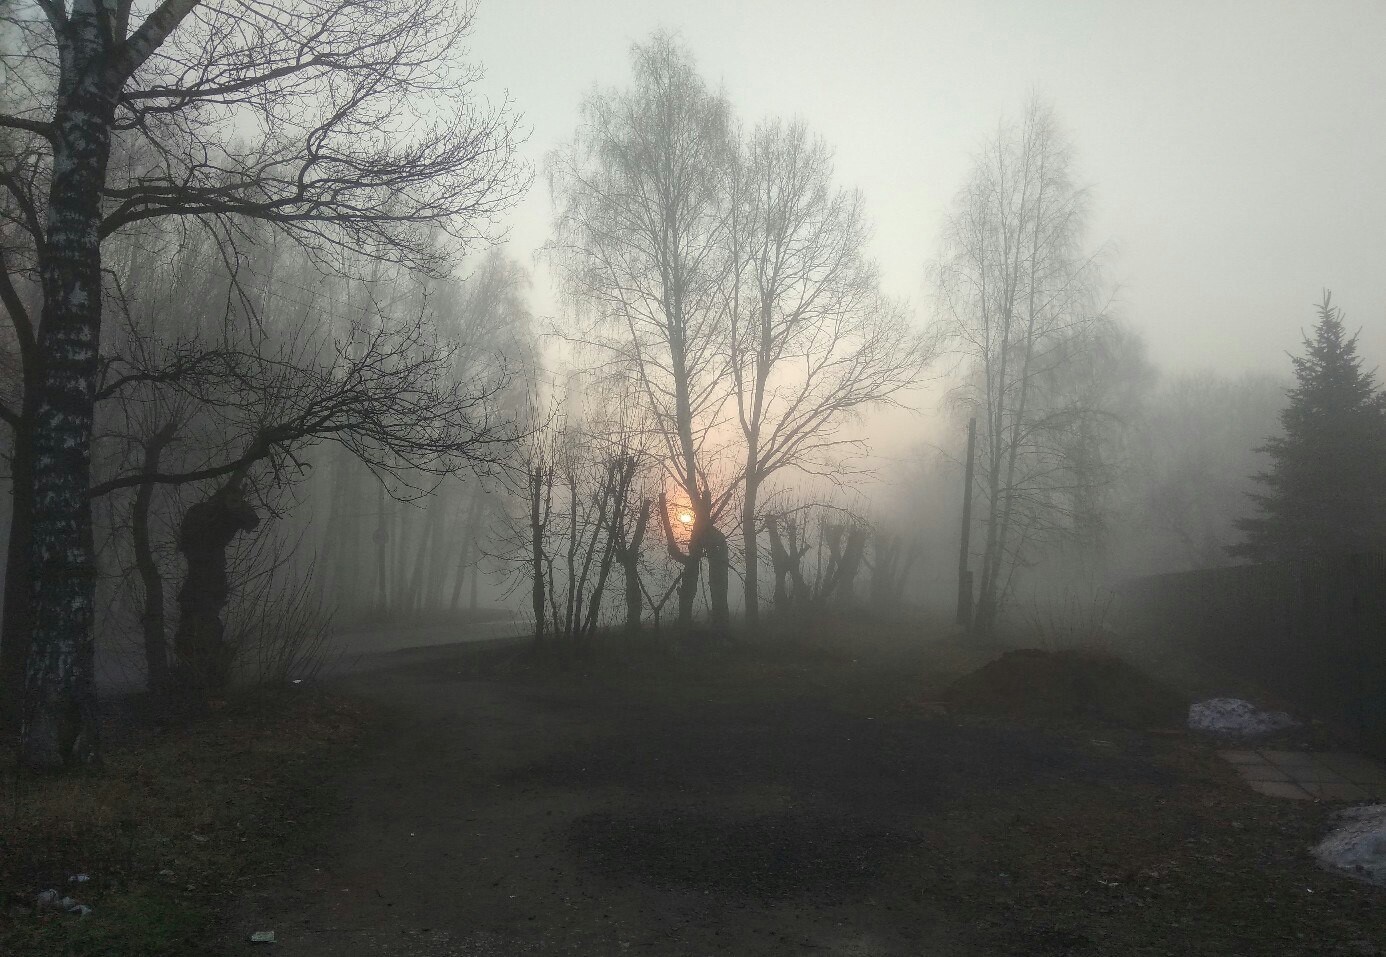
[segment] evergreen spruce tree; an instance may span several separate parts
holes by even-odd
[[[1255,476],[1265,491],[1250,494],[1261,514],[1236,522],[1246,541],[1229,549],[1232,554],[1260,561],[1311,557],[1386,549],[1386,396],[1377,389],[1372,371],[1364,371],[1356,349],[1356,336],[1346,336],[1341,311],[1331,305],[1331,294],[1325,292],[1312,337],[1304,338],[1305,355],[1293,358],[1297,385],[1288,392],[1289,404],[1280,417],[1284,432],[1259,449],[1271,457],[1270,469]]]

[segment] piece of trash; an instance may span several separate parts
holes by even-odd
[[[69,883],[84,883],[90,880],[89,874],[79,873],[69,877]]]
[[[35,899],[35,904],[40,910],[45,909],[56,908],[59,904],[60,895],[56,889],[48,889],[39,893]]]
[[[80,904],[68,912],[74,914],[81,919],[87,919],[93,912],[93,908],[88,905]]]
[[[292,679],[292,684],[296,685],[301,684],[303,679],[299,678],[301,679]]]
[[[1313,849],[1314,856],[1326,868],[1382,886],[1386,886],[1386,804],[1374,804],[1345,809],[1337,817],[1337,827]]]
[[[58,907],[65,911],[71,911],[78,907],[79,903],[71,897],[65,896],[58,903]]]
[[[276,942],[275,932],[272,930],[264,930],[254,932],[249,935],[249,942],[260,944],[271,944]]]
[[[1216,698],[1194,703],[1189,709],[1188,724],[1189,730],[1244,735],[1261,735],[1300,726],[1300,722],[1284,712],[1262,711],[1246,700],[1233,698]]]
[[[176,876],[170,868],[163,868],[158,872],[158,876],[162,878],[172,879]]]
[[[193,833],[191,836],[192,840],[198,843],[208,843],[209,838],[201,834]]]

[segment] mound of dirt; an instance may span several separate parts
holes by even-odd
[[[1050,652],[1036,649],[1012,650],[953,683],[943,696],[950,708],[961,712],[1040,720],[1079,720],[1134,729],[1159,729],[1183,727],[1188,702],[1130,664],[1113,656],[1078,650]]]

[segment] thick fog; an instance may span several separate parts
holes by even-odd
[[[1048,105],[1071,150],[1073,184],[1087,191],[1082,246],[1096,261],[1104,311],[1130,340],[1129,385],[1103,507],[1102,579],[1226,564],[1264,459],[1254,450],[1276,431],[1292,372],[1287,354],[1298,351],[1324,289],[1331,289],[1370,368],[1386,350],[1386,297],[1377,278],[1386,201],[1375,177],[1386,148],[1386,115],[1370,93],[1386,79],[1375,41],[1386,21],[1379,5],[1343,3],[1324,10],[1292,4],[1226,4],[1200,11],[1195,25],[1166,11],[1133,11],[1098,3],[1051,8],[1024,3],[972,5],[870,4],[850,16],[823,4],[571,6],[556,11],[518,4],[480,10],[471,49],[488,65],[485,89],[522,104],[531,133],[522,150],[540,170],[573,138],[583,102],[595,93],[629,85],[629,43],[671,28],[709,86],[721,92],[748,126],[767,116],[793,117],[823,139],[834,152],[836,182],[862,189],[882,290],[908,303],[912,321],[927,329],[938,321],[937,285],[931,279],[946,222],[978,156],[1003,123],[1015,123],[1033,98]],[[898,400],[904,408],[874,407],[854,427],[866,441],[849,484],[817,495],[887,521],[916,523],[920,548],[912,594],[952,601],[967,415],[948,399],[967,362],[944,350]],[[572,311],[543,247],[553,241],[553,197],[542,181],[508,220],[507,252],[533,267],[530,301],[554,360]],[[1076,573],[1093,587],[1092,567]]]
[[[228,206],[203,234],[138,216],[106,241],[108,318],[92,452],[101,649],[138,675],[180,616],[179,597],[197,562],[196,503],[224,508],[231,642],[251,647],[288,615],[303,635],[346,634],[391,622],[510,620],[572,634],[620,624],[746,615],[825,589],[852,603],[947,610],[957,599],[969,419],[979,422],[967,559],[987,615],[1052,596],[1094,593],[1134,576],[1231,564],[1294,379],[1290,359],[1321,315],[1340,317],[1369,369],[1386,353],[1382,167],[1386,146],[1380,4],[1228,3],[1186,12],[1098,3],[874,4],[480,4],[442,100],[407,99],[368,118],[389,136],[412,137],[443,110],[463,103],[465,151],[435,158],[442,173],[380,187],[419,205],[407,240],[390,234],[384,209],[342,212],[322,231],[257,207],[243,225]],[[289,116],[234,104],[199,131],[238,143]],[[160,148],[117,136],[111,165],[129,193],[158,169]],[[14,59],[8,105],[38,117],[47,80],[39,59]],[[37,273],[17,270],[14,296],[37,306]],[[652,197],[673,182],[680,191],[665,210]],[[5,398],[19,408],[18,363]]]
[[[1386,156],[1386,109],[1375,94],[1386,81],[1379,50],[1386,12],[1369,0],[1319,5],[1251,1],[1141,8],[1102,2],[864,3],[848,12],[833,3],[577,4],[509,3],[482,6],[470,47],[487,67],[486,88],[511,95],[534,130],[524,149],[535,162],[571,136],[579,104],[594,87],[623,84],[628,76],[627,45],[661,28],[677,30],[712,85],[721,84],[744,117],[799,116],[835,148],[840,179],[864,191],[876,229],[873,247],[888,291],[924,305],[923,265],[936,251],[940,224],[982,141],[1032,93],[1050,101],[1075,142],[1077,178],[1094,189],[1089,241],[1114,247],[1107,277],[1118,287],[1121,313],[1140,331],[1158,368],[1171,372],[1211,369],[1288,373],[1284,353],[1294,349],[1323,287],[1334,289],[1370,357],[1386,355],[1386,297],[1377,278],[1386,200],[1376,178]],[[549,233],[548,197],[538,189],[513,218],[511,247],[520,257],[543,245]],[[545,276],[536,276],[536,312],[546,313]]]
[[[0,0],[0,955],[102,955],[802,955],[1386,955],[1386,273],[1386,0],[927,0]]]

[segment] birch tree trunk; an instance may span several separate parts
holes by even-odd
[[[454,85],[452,70],[439,67],[437,83],[421,75],[420,63],[450,56],[471,15],[442,0],[363,4],[357,17],[342,17],[343,4],[214,3],[197,0],[56,0],[36,3],[52,33],[32,47],[41,74],[56,79],[37,113],[0,117],[5,125],[42,136],[51,170],[44,202],[26,197],[43,303],[32,353],[41,361],[26,364],[25,428],[30,439],[17,481],[19,560],[9,564],[28,573],[31,603],[15,602],[7,616],[3,665],[11,669],[21,653],[17,640],[28,646],[21,716],[21,762],[50,769],[98,760],[95,697],[92,678],[95,583],[90,496],[91,442],[102,322],[102,237],[136,222],[165,217],[250,218],[273,222],[312,245],[326,221],[344,227],[333,235],[349,247],[413,266],[440,260],[434,229],[470,239],[476,217],[509,204],[514,193],[507,119],[449,119],[415,141],[380,146],[354,132],[380,115],[382,98],[407,91],[412,97]],[[159,160],[107,195],[109,162],[119,105],[120,127],[149,139]],[[170,54],[139,89],[126,89],[137,72],[199,6],[202,13],[187,46]],[[304,134],[269,135],[252,151],[222,141],[261,120],[272,124],[293,110]],[[341,163],[359,177],[321,174],[325,162]]]
[[[71,14],[67,32],[65,65],[54,119],[53,173],[48,201],[47,234],[40,270],[44,301],[37,348],[41,356],[33,434],[34,490],[29,565],[32,576],[32,625],[25,694],[22,751],[25,764],[53,768],[99,761],[96,702],[93,680],[95,578],[89,498],[92,424],[101,318],[100,195],[106,179],[115,106],[120,85],[110,63],[109,39],[93,5],[78,3]]]

